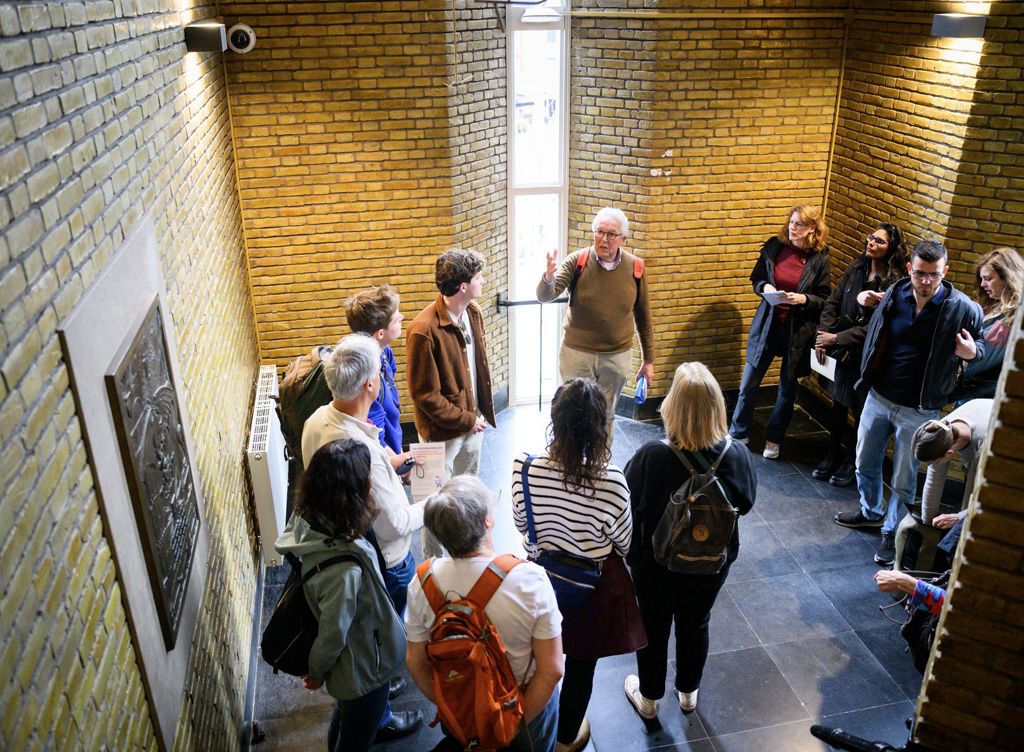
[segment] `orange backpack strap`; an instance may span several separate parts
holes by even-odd
[[[437,584],[433,571],[433,566],[434,558],[432,557],[420,563],[417,567],[417,576],[424,594],[435,615],[439,614],[444,607],[447,601],[444,595],[440,590]]]
[[[645,267],[645,263],[644,259],[638,257],[634,257],[633,272],[634,278],[638,280],[642,278],[644,271]]]
[[[588,249],[579,253],[576,263],[576,274],[577,280],[581,276],[586,266],[590,253],[589,249]]]
[[[524,561],[511,554],[502,554],[493,559],[488,565],[466,597],[466,599],[481,609],[485,608],[491,598],[503,582],[509,572]]]

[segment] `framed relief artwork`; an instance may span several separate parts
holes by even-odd
[[[200,527],[198,500],[189,458],[158,297],[154,296],[138,324],[128,335],[105,374],[105,382],[125,474],[166,648],[172,651],[176,641]]]

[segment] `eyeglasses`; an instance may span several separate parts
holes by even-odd
[[[622,234],[603,230],[594,230],[593,233],[595,237],[602,238],[606,238],[610,240],[617,238],[624,237]]]
[[[926,272],[918,270],[912,270],[911,274],[915,280],[922,281],[928,280],[929,281],[934,281],[939,280],[942,276],[942,272]]]
[[[888,245],[888,240],[874,235],[870,235],[866,237],[866,241],[868,244],[881,245]]]

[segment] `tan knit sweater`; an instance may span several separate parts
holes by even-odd
[[[635,256],[623,250],[621,263],[613,271],[606,270],[597,263],[595,254],[588,247],[569,255],[560,266],[552,283],[546,283],[542,277],[537,287],[537,299],[542,302],[554,300],[565,290],[572,278],[579,254],[589,253],[587,263],[573,293],[565,321],[564,343],[571,348],[591,353],[619,353],[632,347],[634,327],[639,334],[643,360],[654,361],[653,333],[649,311],[646,273],[637,281],[633,276]]]

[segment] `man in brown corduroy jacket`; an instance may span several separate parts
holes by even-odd
[[[477,474],[484,431],[488,424],[495,425],[490,375],[487,357],[483,315],[475,300],[482,295],[484,261],[477,253],[454,249],[443,253],[436,262],[435,279],[439,293],[436,299],[417,315],[407,329],[407,347],[409,387],[414,407],[414,421],[421,441],[444,442],[446,469],[449,478],[459,474]]]

